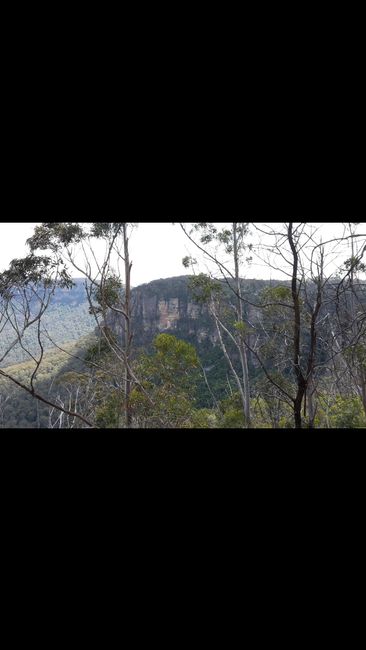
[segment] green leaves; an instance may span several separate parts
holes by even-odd
[[[191,233],[195,232],[200,233],[200,242],[203,247],[207,246],[211,244],[219,244],[223,245],[224,249],[227,254],[232,254],[234,250],[234,229],[237,248],[237,252],[240,252],[250,247],[244,241],[249,232],[249,223],[237,222],[230,224],[232,228],[225,227],[220,230],[211,222],[200,222],[194,224]]]
[[[194,265],[197,264],[197,260],[196,259],[191,257],[192,256],[186,256],[182,259],[182,263],[185,268],[189,268],[189,267]]]
[[[262,298],[263,302],[270,302],[281,301],[290,303],[292,298],[292,293],[290,288],[285,286],[279,286],[275,287],[266,287],[262,292]]]
[[[158,383],[166,383],[171,386],[180,387],[188,390],[192,382],[189,372],[199,367],[199,362],[196,351],[193,346],[171,335],[165,334],[160,334],[155,338],[154,343],[155,352],[152,356],[144,356],[145,368],[150,376],[155,378]]]
[[[253,333],[254,328],[248,324],[242,321],[235,321],[233,325],[236,332],[242,336],[244,336],[247,334]]]
[[[104,223],[96,222],[92,224],[91,232],[91,236],[98,238],[103,238],[108,239],[114,236],[117,236],[121,230],[124,223],[118,222],[108,222]]]
[[[99,308],[95,309],[95,311],[104,311],[112,306],[116,306],[120,305],[122,296],[123,285],[119,277],[115,273],[111,273],[106,277],[105,277],[98,287],[94,288],[92,294],[98,304]]]
[[[344,356],[351,365],[355,368],[361,368],[366,372],[366,343],[363,343],[361,339],[357,344],[351,346],[344,351]]]
[[[37,256],[32,253],[24,258],[12,260],[7,270],[0,274],[0,296],[4,299],[10,300],[17,289],[25,287],[30,284],[41,285],[50,287],[56,280],[56,269],[59,263],[58,261],[54,261],[46,256]],[[58,272],[58,286],[65,288],[71,288],[73,285],[71,278],[64,266]]]
[[[345,269],[348,271],[359,272],[366,272],[366,266],[365,264],[361,262],[360,258],[359,258],[355,256],[348,259],[344,262]]]
[[[64,246],[81,242],[86,237],[86,233],[79,223],[42,223],[42,226],[36,226],[33,236],[26,241],[32,252],[39,250],[51,250],[55,253]]]
[[[362,403],[360,397],[344,397],[338,396],[328,413],[329,423],[331,427],[347,428],[366,428],[366,419],[362,407]],[[320,427],[325,426],[323,409],[320,408],[317,423]]]
[[[189,280],[188,287],[192,294],[193,299],[200,304],[209,302],[211,298],[218,298],[222,293],[222,285],[217,281],[212,279],[205,274],[202,273],[196,276],[195,276]]]
[[[135,419],[142,425],[165,427],[192,426],[192,416],[194,412],[195,394],[195,389],[199,371],[199,362],[196,351],[192,345],[167,334],[160,334],[154,340],[154,352],[149,355],[144,353],[140,355],[135,368],[135,372],[142,380],[144,391],[139,387],[133,390],[130,398],[130,402]]]

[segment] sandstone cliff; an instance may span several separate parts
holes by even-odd
[[[217,331],[205,305],[195,303],[188,286],[190,276],[180,276],[172,278],[157,280],[139,286],[132,290],[134,347],[148,346],[156,335],[160,333],[170,333],[195,345],[200,351],[210,349],[218,343]],[[246,291],[252,298],[267,284],[263,281],[251,280],[246,282]],[[115,315],[111,315],[110,325],[115,332],[122,336],[121,325],[121,319]],[[255,316],[253,308],[248,305],[247,314],[249,319]]]

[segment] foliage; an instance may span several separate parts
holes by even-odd
[[[189,288],[191,278],[183,276],[153,282],[135,289],[134,297],[142,296],[156,306],[146,329],[146,321],[142,321],[142,311],[136,311],[134,324],[140,352],[133,360],[133,368],[141,383],[134,386],[130,399],[133,412],[133,426],[173,428],[244,428],[243,414],[233,378],[213,337],[215,330],[210,322],[205,301],[216,295],[224,302],[228,295],[224,283],[197,276],[195,288],[203,301],[196,303]],[[66,342],[68,351],[77,351],[84,361],[78,361],[57,350],[46,352],[36,382],[45,395],[75,404],[76,394],[80,408],[91,409],[96,425],[107,428],[124,426],[123,401],[123,365],[114,359],[104,338],[80,341],[76,347],[71,341],[93,330],[94,322],[89,313],[82,282],[77,279],[71,291],[65,287],[56,289],[49,310],[44,316],[43,325],[58,343]],[[245,322],[226,318],[234,333],[255,341],[264,363],[277,385],[292,395],[294,386],[291,364],[291,332],[288,328],[288,311],[277,303],[284,301],[291,304],[291,290],[285,285],[270,286],[265,281],[247,280],[243,294],[252,302],[260,303],[260,298],[276,303],[260,310],[245,305]],[[281,397],[281,391],[268,380],[254,355],[249,355],[250,366],[252,427],[293,427],[291,408]],[[341,397],[328,381],[318,391],[315,427],[365,428],[366,424],[361,399],[355,395],[341,372]],[[49,427],[49,408],[3,378],[0,382],[0,426],[19,427]],[[176,337],[164,332],[156,337],[159,300],[178,299],[179,318],[174,331]],[[330,338],[330,322],[334,323],[336,316],[331,285],[327,293],[329,317],[320,316],[321,321],[318,359],[322,359]],[[347,347],[343,355],[352,370],[365,371],[366,345],[361,336],[356,343]],[[19,346],[12,360],[22,362],[7,369],[22,382],[28,381],[34,364]],[[36,330],[32,330],[24,341],[33,352],[38,348]],[[9,343],[14,333],[4,328],[0,338],[0,347]],[[111,292],[116,291],[108,300],[116,301],[121,287],[112,280]],[[239,368],[240,361],[232,346],[230,350],[235,367]],[[197,307],[194,318],[188,308],[193,302]],[[305,352],[308,341],[305,335],[301,343]],[[207,384],[200,369],[201,364],[205,369]],[[259,317],[264,330],[258,327]],[[227,348],[232,344],[227,337]],[[305,427],[309,420],[303,418]],[[43,341],[47,348],[47,336]]]
[[[108,308],[113,307],[121,307],[121,300],[123,285],[119,277],[114,273],[109,273],[97,287],[93,288],[92,293],[92,297],[97,302],[97,306],[93,306],[93,310],[98,313],[105,313]]]
[[[223,428],[243,428],[245,425],[244,415],[239,394],[237,391],[232,395],[223,400],[221,400],[219,405],[220,413],[219,426]]]
[[[214,409],[203,408],[199,409],[194,409],[191,415],[191,424],[193,428],[217,428],[219,420],[217,411],[216,413]]]
[[[137,387],[131,392],[130,400],[135,421],[144,426],[175,427],[179,426],[186,427],[192,426],[193,406],[195,402],[194,394],[198,373],[199,363],[196,351],[191,345],[169,334],[159,334],[154,341],[154,352],[150,355],[142,353],[136,363],[135,370],[137,375],[143,377],[143,389]]]
[[[121,426],[123,415],[123,399],[120,391],[115,390],[106,395],[101,405],[96,411],[96,426],[104,428],[118,428]]]
[[[80,281],[75,281],[73,289],[58,288],[52,298],[48,309],[43,316],[41,330],[41,340],[45,351],[53,348],[55,343],[61,346],[66,343],[72,342],[93,331],[95,327],[95,320],[90,314],[85,294],[82,290]],[[29,353],[38,355],[40,351],[38,339],[38,332],[37,323],[34,323],[26,332],[23,337],[22,346],[18,343],[5,359],[3,366],[29,360]],[[6,323],[2,329],[0,339],[0,355],[2,355],[15,338],[14,330],[10,323]]]
[[[366,417],[362,405],[361,398],[354,396],[337,396],[334,401],[333,405],[329,408],[326,420],[324,407],[319,407],[319,412],[316,418],[316,426],[320,428],[327,426],[327,420],[331,428],[366,428]]]
[[[207,303],[212,298],[217,298],[221,296],[223,291],[222,284],[216,280],[212,280],[208,275],[201,273],[198,275],[190,278],[188,286],[189,289],[195,302],[199,304],[202,303]]]
[[[49,406],[32,398],[30,394],[15,385],[8,379],[0,377],[0,418],[0,426],[12,428],[47,428],[49,424]],[[36,387],[46,396],[55,399],[59,393],[63,374],[68,382],[72,379],[71,372],[75,373],[74,379],[83,372],[83,362],[68,355],[74,355],[82,358],[85,349],[91,342],[89,336],[84,336],[76,342],[65,344],[65,352],[55,349],[46,352],[35,383]],[[34,370],[34,362],[29,360],[7,367],[7,372],[17,380],[27,385]]]
[[[85,237],[85,231],[79,223],[58,223],[48,222],[35,227],[34,234],[27,241],[28,244],[32,252],[39,250],[50,250],[56,253],[63,246],[81,242]]]
[[[358,257],[354,256],[345,261],[344,264],[345,269],[348,271],[365,273],[366,271],[366,265],[363,263],[361,261]]]
[[[153,344],[156,352],[152,355],[141,355],[140,362],[140,366],[143,371],[143,375],[149,380],[158,382],[160,384],[164,383],[169,386],[178,386],[186,390],[190,389],[192,385],[189,372],[198,368],[199,364],[197,354],[193,346],[168,334],[160,334],[155,339]]]
[[[263,303],[276,301],[286,301],[290,304],[292,295],[291,290],[288,286],[282,285],[272,287],[265,287],[262,292]]]

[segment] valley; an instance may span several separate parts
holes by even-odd
[[[226,225],[213,222],[180,223],[164,244],[162,260],[173,238],[186,251],[179,268],[185,267],[185,274],[154,280],[154,250],[161,242],[139,238],[139,248],[131,248],[130,240],[144,224],[117,222],[46,222],[35,224],[33,235],[26,241],[27,255],[14,258],[0,274],[0,428],[28,429],[253,429],[283,429],[366,428],[366,264],[362,261],[366,251],[366,236],[360,222],[344,222],[329,229],[328,224],[289,221],[277,224],[233,222]],[[135,259],[130,256],[133,249],[140,271],[150,269],[152,280],[133,287]],[[175,251],[170,249],[171,260],[176,269]],[[249,277],[252,268],[259,272]]]
[[[195,403],[198,411],[211,410],[221,401],[227,409],[225,427],[237,426],[240,421],[240,405],[235,397],[235,385],[219,344],[216,330],[206,305],[195,302],[190,287],[190,276],[180,276],[172,278],[156,280],[132,289],[134,349],[133,358],[137,358],[140,354],[152,354],[155,337],[161,334],[168,334],[193,346],[199,358],[200,370],[195,386]],[[53,342],[45,335],[44,340],[45,354],[34,384],[40,393],[65,405],[65,394],[76,381],[83,383],[92,376],[85,360],[88,356],[88,351],[101,347],[101,340],[94,318],[90,315],[82,280],[77,279],[72,289],[56,291],[54,300],[45,319],[45,327]],[[65,425],[65,419],[58,421],[57,414],[50,406],[39,401],[4,377],[0,377],[0,428],[48,428]],[[28,357],[40,350],[34,332],[28,335],[23,346],[16,346],[11,356],[12,363],[5,366],[8,373],[23,385],[28,385],[34,369],[34,361]],[[252,304],[259,303],[264,293],[279,283],[251,279],[243,282],[243,296],[248,298],[247,319],[255,322],[259,313]],[[257,421],[266,427],[270,425],[270,412],[274,405],[257,395],[253,402],[253,409],[257,414]],[[251,382],[260,389],[261,384],[260,367],[255,355],[249,353],[249,370]],[[120,316],[109,313],[107,323],[117,338],[123,343],[123,329]],[[288,425],[290,421],[290,412],[285,405],[277,401],[278,424]],[[239,369],[240,359],[232,345],[231,352],[235,366]],[[8,340],[6,336],[1,338],[0,354]],[[81,424],[75,418],[71,418],[73,428]],[[70,409],[75,406],[73,398],[68,401]],[[357,406],[359,418],[354,421],[361,422],[362,417]],[[332,404],[340,410],[342,402]],[[249,334],[250,342],[254,334]]]

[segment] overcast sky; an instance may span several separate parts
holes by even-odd
[[[132,285],[136,286],[154,279],[164,278],[191,273],[182,266],[182,258],[190,254],[199,259],[197,252],[187,239],[178,224],[174,225],[167,223],[139,223],[137,228],[133,232],[130,242],[131,257],[133,261],[132,278]],[[26,239],[32,235],[36,223],[0,223],[0,270],[5,270],[12,259],[23,256],[29,252],[26,246]],[[253,262],[242,269],[242,276],[249,278],[279,278],[283,277],[280,271],[268,268],[254,255]],[[342,233],[343,228],[340,222],[323,224],[321,231],[324,241]],[[265,241],[265,235],[253,231],[252,241],[256,243]],[[342,261],[348,256],[348,246],[343,246]],[[200,258],[200,266],[196,271],[204,271],[208,269]],[[332,261],[339,261],[340,253]],[[267,225],[258,222],[256,226],[263,226]],[[73,272],[74,277],[82,274]],[[315,228],[321,224],[314,224]]]

